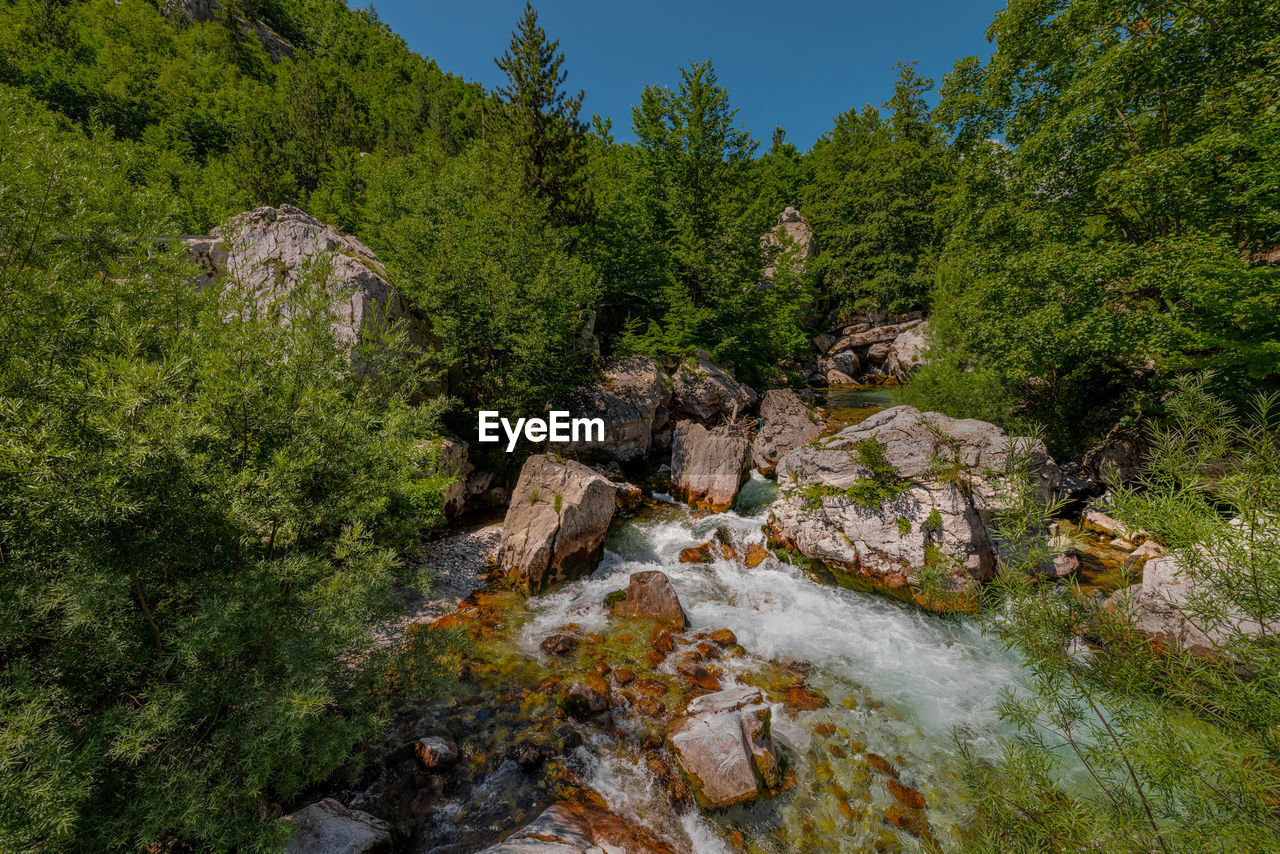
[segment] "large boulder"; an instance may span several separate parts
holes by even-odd
[[[288,296],[311,266],[322,259],[328,260],[330,282],[336,289],[332,307],[337,317],[333,331],[340,344],[349,348],[372,340],[389,323],[402,323],[410,345],[425,349],[434,343],[427,320],[416,312],[387,280],[385,268],[370,249],[354,237],[340,233],[287,203],[278,208],[263,207],[232,217],[205,237],[185,238],[184,244],[203,270],[196,283],[200,288],[228,274],[250,293],[260,309],[279,312],[285,322],[290,310]]]
[[[668,728],[667,739],[699,805],[706,809],[723,809],[776,793],[782,782],[781,762],[771,737],[771,710],[758,688],[740,686],[695,698]]]
[[[887,366],[891,375],[905,381],[913,370],[927,363],[926,353],[928,349],[928,323],[923,323],[901,332],[893,341],[888,352]]]
[[[671,405],[673,412],[703,423],[725,420],[734,421],[755,403],[757,395],[751,388],[739,382],[723,369],[712,363],[708,354],[699,350],[696,363],[682,365],[673,376]]]
[[[286,848],[286,854],[371,854],[378,851],[389,851],[391,847],[391,829],[388,823],[362,811],[349,809],[335,799],[325,799],[299,810],[291,816],[296,829]]]
[[[1232,605],[1226,603],[1193,571],[1188,571],[1178,553],[1152,556],[1142,567],[1142,582],[1112,594],[1106,605],[1127,617],[1137,629],[1159,646],[1172,651],[1188,652],[1202,658],[1216,658],[1224,654],[1225,648],[1233,638],[1280,633],[1280,622],[1268,622],[1265,626]],[[1196,563],[1215,574],[1239,571],[1201,548]],[[1219,618],[1209,623],[1200,612],[1209,601]]]
[[[602,555],[604,539],[615,509],[615,487],[602,475],[582,464],[545,455],[533,455],[524,463],[505,518],[498,562],[505,573],[528,593],[540,593],[555,585],[591,572]]]
[[[484,849],[480,854],[613,854],[672,854],[672,849],[647,829],[625,820],[603,808],[574,802],[558,802],[547,808],[531,822],[498,844]]]
[[[763,270],[765,279],[773,279],[780,268],[793,275],[798,275],[804,271],[807,260],[817,253],[817,244],[814,232],[795,207],[788,206],[778,217],[775,227],[761,237],[761,248],[777,251],[774,262]]]
[[[997,560],[992,517],[1006,503],[1009,484],[1005,475],[1012,450],[1028,454],[1036,494],[1047,499],[1056,486],[1060,472],[1041,443],[1009,437],[993,425],[900,406],[881,411],[835,435],[796,448],[782,458],[776,469],[781,490],[769,516],[772,534],[780,543],[824,564],[843,583],[884,589],[932,608],[949,609],[963,605],[975,584],[991,577]]]
[[[625,462],[645,457],[649,452],[653,430],[663,425],[655,423],[659,414],[665,415],[665,406],[671,396],[670,381],[658,365],[649,358],[631,357],[613,361],[605,366],[602,379],[579,390],[575,396],[572,412],[574,418],[602,418],[605,425],[604,442],[584,441],[558,445],[561,452],[594,458]]]
[[[766,392],[760,406],[760,428],[752,443],[752,458],[755,466],[763,472],[772,472],[780,458],[791,450],[820,436],[824,426],[822,419],[807,406],[794,391],[787,389],[774,389]]]
[[[722,425],[709,430],[700,424],[689,421],[679,421],[675,429],[672,448],[672,495],[696,508],[704,508],[719,512],[731,507],[742,484],[749,477],[749,443],[742,431],[729,425]]]
[[[845,350],[850,350],[893,341],[902,334],[919,326],[923,322],[919,320],[911,320],[903,323],[874,326],[863,324],[856,324],[845,328],[843,335],[827,350],[830,356]]]
[[[621,598],[613,603],[612,608],[615,613],[634,618],[649,619],[682,631],[687,625],[687,620],[677,594],[667,575],[661,571],[650,570],[632,574]]]

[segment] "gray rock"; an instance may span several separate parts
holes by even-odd
[[[1185,569],[1176,553],[1147,560],[1142,571],[1142,582],[1112,594],[1106,605],[1130,619],[1136,628],[1157,644],[1173,650],[1184,650],[1204,658],[1213,658],[1223,655],[1223,645],[1235,636],[1253,637],[1280,632],[1280,623],[1270,622],[1264,626],[1233,605],[1221,603],[1221,597],[1193,572]],[[1210,624],[1197,614],[1197,604],[1216,601],[1215,610],[1221,613],[1222,619]],[[1218,572],[1234,571],[1230,566],[1213,567],[1214,558],[1202,549],[1199,559]]]
[[[553,458],[547,455],[533,455],[525,462],[507,510],[498,560],[504,572],[528,593],[540,593],[555,585],[591,572],[602,555],[604,538],[615,509],[615,488],[607,479],[581,463]]]
[[[879,342],[869,346],[867,349],[866,360],[872,365],[878,366],[884,364],[889,357],[891,348],[891,342]]]
[[[852,385],[858,383],[853,377],[839,370],[832,369],[825,372],[825,379],[828,385],[832,386],[843,385]]]
[[[850,377],[857,377],[862,371],[861,359],[851,350],[847,350],[832,355],[820,361],[819,366],[824,372],[833,371],[838,371]]]
[[[993,425],[900,406],[884,410],[836,435],[797,448],[783,457],[776,468],[781,491],[771,511],[770,526],[776,539],[806,556],[820,561],[851,583],[865,583],[913,598],[920,589],[919,569],[930,562],[944,569],[943,582],[951,592],[963,593],[992,575],[996,562],[992,531],[994,513],[1007,502],[1004,475],[1011,448],[1018,442],[1029,452],[1036,494],[1046,499],[1057,484],[1058,470],[1041,443],[1012,439]],[[871,507],[858,502],[845,491],[874,474],[861,462],[858,445],[874,438],[901,486],[897,494]]]
[[[892,342],[887,358],[887,366],[890,373],[904,382],[915,369],[928,363],[926,354],[928,349],[928,323],[922,323],[900,333]]]
[[[760,406],[761,426],[752,443],[752,458],[756,467],[767,473],[773,471],[781,457],[793,449],[820,436],[825,423],[791,389],[774,389],[766,392]]]
[[[794,276],[803,273],[807,260],[817,253],[817,242],[813,231],[796,208],[788,206],[779,216],[774,228],[761,237],[761,248],[778,251],[773,264],[766,267],[763,272],[765,279],[773,279],[781,268]]]
[[[604,367],[602,380],[577,391],[571,411],[574,418],[602,418],[606,425],[604,442],[581,442],[558,444],[555,448],[563,453],[624,462],[641,458],[649,453],[653,432],[662,428],[669,415],[665,405],[671,396],[669,379],[657,364],[645,357],[633,357],[613,361]]]
[[[718,512],[728,509],[732,505],[740,487],[749,475],[749,443],[741,430],[724,424],[709,431],[700,424],[682,420],[676,426],[672,447],[672,495],[694,507],[705,508]]]
[[[918,320],[912,320],[904,323],[885,325],[866,328],[864,324],[857,324],[842,330],[842,336],[831,348],[829,352],[835,352],[862,347],[867,347],[874,344],[891,342],[903,333],[920,325],[922,321]]]
[[[668,741],[701,806],[710,809],[722,809],[770,795],[782,783],[777,751],[770,736],[771,711],[758,688],[739,686],[699,697],[690,702],[683,715],[672,722],[667,734]]]
[[[299,810],[291,818],[297,828],[286,849],[286,854],[368,854],[372,852],[391,850],[390,824],[362,811],[349,809],[335,799],[325,799]]]
[[[675,412],[697,421],[706,423],[721,420],[734,421],[755,403],[757,396],[754,390],[736,380],[724,370],[711,362],[708,353],[699,350],[697,363],[681,365],[673,377],[671,406]]]
[[[195,283],[201,288],[225,276],[231,276],[250,293],[259,308],[280,312],[282,321],[288,321],[289,307],[288,296],[308,267],[324,257],[328,260],[335,297],[332,307],[337,317],[333,333],[340,345],[350,349],[372,340],[389,323],[402,323],[410,346],[426,349],[435,343],[428,323],[387,280],[385,269],[371,250],[354,237],[342,234],[289,204],[278,208],[264,207],[232,217],[205,237],[184,239],[184,243],[203,271]]]
[[[433,473],[444,474],[455,478],[446,493],[444,503],[444,512],[447,518],[457,518],[466,508],[468,499],[474,494],[482,493],[488,486],[487,481],[476,492],[472,491],[470,477],[476,470],[469,460],[469,447],[466,442],[451,438],[441,438],[422,442],[418,446],[436,459],[430,467]]]

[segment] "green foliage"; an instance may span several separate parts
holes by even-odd
[[[843,490],[820,483],[807,484],[800,489],[805,509],[816,509],[821,507],[823,498],[829,496],[839,496],[865,507],[878,510],[887,501],[891,501],[910,488],[910,484],[898,476],[897,471],[884,455],[884,447],[875,439],[870,437],[857,443],[849,453],[852,459],[870,471],[870,476],[860,478]]]
[[[1089,596],[1051,594],[1032,580],[1038,557],[1032,553],[1006,562],[989,628],[1024,657],[1031,674],[1027,691],[1006,695],[999,710],[1017,731],[999,762],[991,764],[969,757],[964,777],[981,820],[970,851],[1276,851],[1280,833],[1273,797],[1280,783],[1276,721],[1280,719],[1280,658],[1273,635],[1280,608],[1280,538],[1272,521],[1280,507],[1280,443],[1273,398],[1259,398],[1249,419],[1241,419],[1199,379],[1180,380],[1169,404],[1169,421],[1151,431],[1153,448],[1142,483],[1115,493],[1115,514],[1130,529],[1146,529],[1169,548],[1192,593],[1177,610],[1210,639],[1215,651],[1207,656],[1150,642],[1125,619]],[[1041,511],[1024,495],[1012,507],[1001,536],[1015,541]],[[1094,643],[1084,648],[1077,635],[1086,628]]]
[[[932,119],[923,97],[932,87],[932,81],[917,77],[911,65],[900,65],[894,96],[883,105],[889,112],[886,117],[870,106],[836,116],[834,128],[816,142],[810,156],[813,179],[804,189],[804,213],[809,217],[822,251],[815,268],[828,294],[845,313],[873,310],[903,311],[927,305],[943,231],[937,214],[953,170],[944,136]]]
[[[584,92],[571,97],[562,89],[568,74],[562,70],[564,55],[558,52],[558,40],[548,40],[531,3],[526,3],[523,16],[505,54],[494,62],[507,76],[507,83],[496,91],[503,102],[497,113],[502,131],[509,135],[517,160],[524,166],[525,192],[546,202],[549,220],[556,225],[575,224],[589,217],[589,202],[584,195],[582,171],[586,160],[585,128],[579,118]]]
[[[988,64],[964,60],[946,82],[940,116],[955,133],[963,159],[945,216],[954,224],[943,256],[934,320],[936,345],[946,355],[921,372],[918,394],[939,406],[958,401],[962,413],[1044,423],[1057,449],[1072,451],[1122,418],[1147,412],[1180,372],[1214,367],[1233,398],[1244,399],[1250,389],[1274,384],[1280,366],[1277,267],[1255,262],[1258,253],[1280,244],[1280,184],[1277,33],[1274,2],[1224,0],[1186,5],[1059,0],[1011,3],[988,32],[998,45]],[[980,388],[966,404],[957,393],[973,382]]]
[[[394,613],[398,556],[441,519],[438,501],[447,482],[415,462],[414,444],[434,431],[439,405],[410,408],[404,403],[417,378],[395,368],[405,347],[396,329],[358,359],[370,369],[354,374],[333,336],[335,291],[322,258],[270,310],[233,276],[196,292],[185,253],[164,243],[173,228],[166,197],[130,186],[143,151],[71,130],[36,104],[0,91],[0,289],[7,308],[0,320],[0,649],[0,846],[5,850],[274,850],[282,840],[277,807],[349,762],[353,748],[378,732],[391,653],[374,645],[369,625]],[[432,662],[424,657],[413,667],[425,677]]]

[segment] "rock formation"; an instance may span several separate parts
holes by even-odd
[[[740,487],[749,475],[749,443],[741,430],[724,424],[709,430],[700,424],[682,420],[676,427],[672,449],[672,495],[696,508],[704,508],[719,512],[731,507]]]
[[[385,270],[372,251],[352,236],[342,234],[291,205],[283,205],[279,208],[263,207],[232,217],[206,237],[186,238],[184,243],[203,270],[196,285],[202,287],[230,274],[262,309],[279,312],[287,323],[290,309],[288,297],[310,266],[325,257],[330,267],[329,280],[334,289],[335,336],[341,345],[352,348],[372,340],[388,323],[402,323],[410,345],[426,349],[434,343],[428,322],[418,314],[387,280]]]
[[[756,467],[766,473],[772,472],[780,458],[793,449],[820,436],[823,429],[822,419],[809,409],[794,391],[786,388],[766,391],[760,406],[761,426],[752,443],[752,459]]]
[[[602,554],[605,535],[615,509],[615,488],[606,478],[581,463],[535,454],[523,466],[506,515],[498,560],[504,572],[528,593],[540,593],[555,585],[591,572]]]
[[[963,594],[992,574],[997,559],[991,527],[994,511],[1004,504],[1006,462],[1017,444],[1029,454],[1036,490],[1046,499],[1058,481],[1058,469],[1041,443],[1010,438],[993,425],[900,406],[882,411],[836,435],[800,446],[783,457],[777,468],[780,491],[769,521],[774,537],[785,545],[829,567],[841,582],[884,589],[929,605],[918,596],[927,577],[944,592]],[[954,603],[935,602],[937,607],[954,607]]]
[[[722,809],[770,795],[782,784],[781,764],[771,736],[771,711],[758,689],[741,686],[698,697],[690,702],[682,716],[673,721],[668,730],[667,739],[699,805],[708,809]]]
[[[286,848],[286,854],[369,854],[380,851],[389,851],[391,847],[390,825],[368,813],[349,809],[335,799],[325,799],[299,810],[291,817],[296,829]]]
[[[604,442],[580,442],[557,445],[557,449],[567,454],[625,462],[642,458],[649,453],[653,430],[662,428],[667,417],[666,405],[671,396],[670,381],[658,365],[649,358],[633,357],[613,361],[604,367],[602,380],[578,390],[570,410],[575,418],[603,418],[605,425]]]
[[[788,206],[778,217],[775,227],[761,237],[761,247],[767,250],[774,249],[778,253],[773,263],[765,268],[763,272],[765,279],[774,280],[780,266],[795,276],[804,272],[807,260],[817,253],[816,239],[813,231],[796,208]]]
[[[757,396],[754,390],[733,378],[728,372],[711,362],[709,354],[700,350],[696,364],[685,364],[678,369],[673,377],[671,408],[673,412],[703,423],[711,423],[722,420],[733,421],[743,414],[756,402]]]
[[[530,823],[514,833],[501,843],[484,849],[480,854],[605,854],[671,854],[672,849],[646,829],[626,821],[602,808],[567,802],[558,802],[547,808]]]
[[[621,598],[613,604],[613,611],[620,615],[634,618],[649,619],[682,631],[687,626],[687,619],[675,590],[666,574],[655,569],[632,574]]]

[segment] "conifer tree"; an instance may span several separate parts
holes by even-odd
[[[507,83],[496,90],[502,101],[498,116],[502,129],[524,164],[526,188],[529,193],[547,201],[550,222],[556,225],[575,225],[588,218],[590,206],[584,192],[582,171],[586,163],[585,126],[579,117],[584,91],[571,95],[564,88],[567,77],[558,40],[549,40],[531,3],[526,3],[523,15],[511,38],[508,50],[494,62],[507,76]]]

